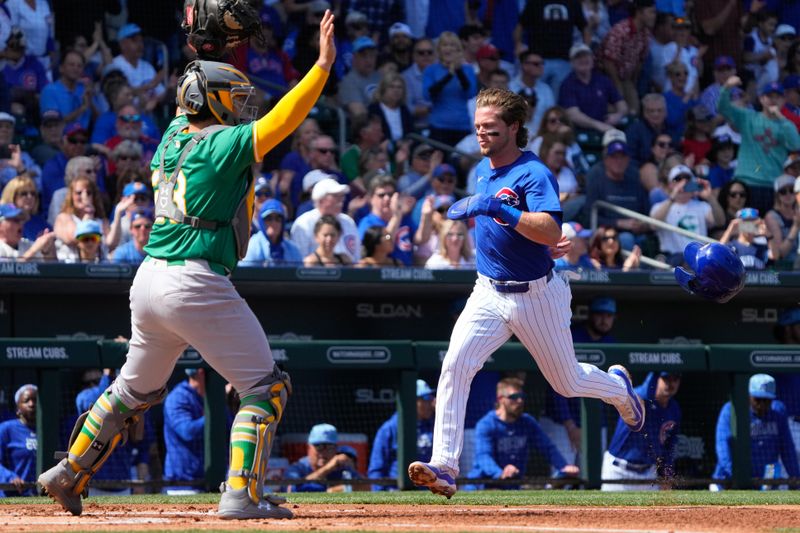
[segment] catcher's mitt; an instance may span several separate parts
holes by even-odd
[[[263,39],[259,14],[260,0],[185,0],[182,28],[188,33],[188,43],[197,52],[199,59],[219,59],[228,51],[247,41],[252,36]]]

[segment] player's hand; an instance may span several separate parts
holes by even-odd
[[[320,50],[319,57],[316,63],[322,69],[330,72],[336,57],[336,49],[334,41],[334,14],[327,9],[320,23],[320,29],[319,40]]]
[[[517,477],[519,473],[519,469],[512,464],[507,464],[504,468],[501,474],[500,479],[507,479]]]
[[[702,189],[698,194],[699,198],[700,198],[706,201],[710,199],[712,195],[712,191],[711,186],[709,181],[705,179],[697,178],[697,182],[701,185]]]
[[[447,215],[450,220],[460,220],[482,215],[496,217],[500,212],[502,204],[501,200],[493,196],[483,193],[479,193],[459,200],[448,209]]]
[[[563,234],[558,243],[554,246],[548,248],[551,258],[555,260],[560,258],[567,254],[571,250],[572,246],[572,241],[564,236]]]
[[[421,209],[421,217],[424,218],[430,216],[434,210],[435,195],[428,195],[424,200]]]

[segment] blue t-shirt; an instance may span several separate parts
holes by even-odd
[[[40,108],[41,112],[49,110],[58,110],[62,116],[66,116],[78,109],[81,106],[85,89],[83,83],[78,82],[72,91],[68,90],[60,80],[53,83],[46,85],[42,90],[40,97]],[[87,108],[74,122],[79,122],[88,132],[91,118],[91,110]]]
[[[14,66],[9,62],[6,63],[3,74],[9,87],[17,88],[38,93],[49,83],[45,70],[40,61],[35,56],[27,55],[18,66]]]
[[[609,78],[595,70],[588,84],[583,83],[572,71],[565,79],[560,87],[558,101],[560,106],[566,109],[576,107],[582,112],[591,118],[602,122],[608,113],[608,104],[613,105],[623,99]]]
[[[121,245],[117,248],[114,251],[112,262],[120,264],[132,264],[137,265],[142,263],[147,255],[143,251],[139,251],[135,246],[134,242],[131,240]]]
[[[394,249],[390,256],[400,261],[406,266],[411,266],[413,262],[413,239],[417,229],[410,215],[405,215],[402,219],[395,236],[395,244]],[[388,223],[374,213],[370,213],[359,221],[358,227],[359,237],[362,242],[366,231],[373,226],[385,227]]]
[[[691,99],[684,101],[683,97],[677,95],[671,90],[664,93],[664,97],[666,101],[667,115],[665,122],[667,127],[667,131],[672,137],[674,142],[678,143],[682,137],[686,126],[688,110],[697,105],[699,101],[695,99]]]
[[[578,271],[585,270],[590,271],[595,270],[594,266],[587,252],[579,257],[577,264],[570,264],[567,260],[565,256],[555,260],[554,267],[556,271]]]
[[[0,483],[9,483],[18,477],[27,482],[35,482],[36,476],[37,436],[35,430],[25,425],[17,418],[0,423]],[[29,489],[21,494],[15,491],[5,491],[5,496],[34,496],[36,491]],[[1,496],[4,491],[0,491]]]
[[[294,463],[286,470],[286,479],[303,479],[314,471],[307,456]],[[347,468],[334,471],[328,474],[326,479],[331,480],[345,480],[358,479],[361,477],[357,471]],[[309,482],[296,485],[292,488],[294,492],[326,492],[327,486],[310,480]]]
[[[398,416],[395,412],[390,419],[383,423],[376,433],[374,440],[368,468],[368,475],[369,479],[392,478],[397,476]],[[432,455],[433,427],[434,421],[433,418],[426,420],[417,420],[417,461],[429,462]],[[373,491],[388,490],[392,487],[387,486],[373,485]]]
[[[493,219],[487,216],[477,216],[475,220],[475,233],[478,273],[493,279],[504,281],[527,281],[544,277],[554,266],[547,246],[531,241],[498,219]],[[476,167],[476,193],[489,194],[522,211],[552,213],[560,226],[561,209],[556,178],[533,152],[521,152],[519,157],[512,164],[492,169],[488,158],[484,158]]]
[[[178,384],[168,395],[164,404],[164,434],[166,453],[164,464],[164,479],[171,480],[192,480],[204,478],[204,410],[203,399],[185,380]]]
[[[247,252],[244,258],[239,262],[238,266],[251,267],[269,266],[296,265],[302,264],[303,258],[299,250],[295,244],[288,240],[284,239],[277,245],[273,245],[266,236],[262,230],[250,237]]]
[[[707,179],[708,179],[712,188],[720,188],[733,178],[735,168],[731,167],[732,168],[724,169],[716,164],[710,167]]]
[[[450,75],[449,71],[441,63],[434,63],[425,69],[423,73],[423,92],[424,98],[433,104],[429,118],[429,122],[432,127],[455,130],[470,131],[473,127],[468,109],[468,101],[477,94],[477,79],[473,70],[469,65],[460,67],[468,82],[467,89],[462,88],[457,74]],[[431,87],[448,75],[452,76],[435,96],[430,91]]]

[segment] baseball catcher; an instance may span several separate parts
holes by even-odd
[[[259,14],[260,0],[186,0],[184,7],[184,18],[181,26],[188,33],[188,43],[196,52],[200,59],[219,59],[227,52],[245,42],[252,36],[263,39]]]

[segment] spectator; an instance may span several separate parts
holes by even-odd
[[[796,178],[792,176],[782,175],[775,180],[775,201],[772,209],[766,213],[764,220],[766,225],[767,235],[773,236],[769,241],[772,259],[776,262],[780,261],[786,268],[792,268],[798,254],[798,235],[800,231],[800,213],[795,195],[795,188]]]
[[[590,36],[590,41],[586,43],[593,49],[597,48],[611,28],[609,18],[609,14],[604,2],[597,0],[582,0],[582,9],[587,25],[588,32]]]
[[[527,471],[528,456],[531,449],[536,450],[543,455],[550,465],[563,475],[570,476],[578,476],[579,468],[573,464],[568,464],[541,428],[533,416],[524,412],[526,395],[523,391],[523,382],[517,378],[504,378],[498,382],[495,409],[490,411],[478,421],[475,427],[475,455],[474,464],[467,478],[517,479],[524,478]],[[518,485],[497,485],[487,484],[481,488],[508,489],[518,489]]]
[[[566,255],[555,260],[555,270],[559,271],[566,270],[577,272],[584,271],[592,271],[597,269],[588,254],[587,240],[592,234],[591,230],[585,229],[577,222],[566,222],[562,224],[562,235],[571,241],[572,245]]]
[[[664,90],[667,82],[665,67],[670,61],[665,58],[664,49],[673,41],[674,35],[672,25],[673,15],[658,10],[650,42],[650,52],[648,60],[650,67],[650,71],[649,76],[655,92],[661,94]]]
[[[6,148],[8,152],[8,158],[0,159],[0,187],[5,186],[10,180],[19,175],[27,172],[36,182],[41,182],[41,171],[39,167],[27,152],[23,151],[18,144],[13,144],[14,129],[16,122],[14,116],[4,112],[0,112],[0,147]]]
[[[785,161],[784,160],[783,166],[784,174],[794,177],[800,176],[800,153],[790,153]]]
[[[454,198],[457,180],[456,172],[453,166],[446,163],[442,163],[434,167],[432,174],[433,179],[429,181],[431,188],[431,194],[437,198],[441,197],[446,198]],[[412,213],[412,218],[415,224],[419,226],[422,219],[422,214],[425,209],[425,203],[427,196],[417,200]],[[449,203],[454,203],[454,200]]]
[[[656,186],[649,191],[648,195],[651,206],[669,198],[670,192],[670,188],[669,173],[675,166],[684,164],[688,162],[680,152],[671,152],[664,160],[658,169],[657,182]]]
[[[478,67],[477,74],[477,83],[478,91],[491,87],[490,80],[491,74],[498,70],[502,70],[500,64],[500,51],[493,45],[488,43],[481,46],[476,54],[476,58]],[[474,115],[474,111],[470,114]]]
[[[254,198],[253,215],[252,215],[250,232],[251,236],[259,231],[260,231],[259,213],[261,208],[265,202],[273,197],[273,192],[272,187],[274,184],[272,180],[273,174],[270,172],[269,177],[265,177],[263,174],[257,177],[254,184]]]
[[[91,77],[95,77],[112,61],[113,57],[110,49],[104,39],[104,26],[103,22],[95,19],[93,31],[91,35],[92,41],[90,44],[86,36],[79,34],[75,34],[72,38],[72,42],[62,40],[62,44],[67,44],[67,48],[73,48],[78,51],[83,55],[86,64],[85,73]]]
[[[708,229],[724,225],[724,212],[712,191],[708,180],[697,180],[690,168],[684,165],[677,165],[669,172],[670,193],[669,198],[652,206],[650,213],[651,217],[702,236],[708,236]],[[657,229],[661,252],[666,255],[668,263],[676,267],[683,262],[683,249],[693,239],[667,230]]]
[[[622,254],[622,248],[619,237],[619,232],[613,227],[600,226],[595,232],[590,242],[589,253],[595,267],[604,270],[617,270],[628,271],[632,269],[638,268],[641,254],[641,250],[638,245],[634,245],[630,255],[626,259]]]
[[[72,123],[65,128],[63,134],[59,152],[45,163],[42,169],[41,206],[43,213],[49,213],[54,192],[66,186],[65,177],[67,162],[72,158],[86,155],[88,139],[88,131],[78,123]],[[56,203],[56,211],[60,210],[60,205]]]
[[[48,216],[48,223],[54,227],[58,214],[62,212],[68,193],[69,184],[77,178],[84,178],[91,181],[97,187],[95,162],[92,158],[84,156],[78,156],[70,159],[65,168],[64,179],[65,186],[60,188],[53,193]],[[97,191],[99,206],[103,205],[102,201],[99,197],[99,191]],[[91,194],[96,194],[93,190]]]
[[[71,181],[67,188],[64,206],[58,215],[53,226],[57,237],[57,253],[59,261],[71,261],[76,259],[78,254],[76,229],[79,222],[86,220],[94,220],[101,229],[101,235],[105,233],[102,229],[108,225],[103,209],[98,196],[98,191],[94,181],[87,177],[80,176]]]
[[[293,66],[289,57],[279,46],[273,30],[273,24],[268,11],[262,10],[260,14],[261,27],[263,38],[251,37],[244,53],[246,57],[246,66],[245,71],[253,75],[253,81],[258,88],[271,98],[278,98],[299,81],[301,75]]]
[[[25,214],[23,210],[10,203],[2,203],[0,207],[0,261],[9,260],[19,261],[38,260],[55,260],[56,256],[54,243],[55,239],[55,234],[46,229],[34,242],[22,236],[22,229]]]
[[[531,140],[525,150],[531,151],[538,155],[545,135],[556,135],[564,140],[567,145],[566,160],[572,170],[578,175],[582,175],[586,173],[588,169],[588,164],[580,146],[575,140],[575,132],[571,121],[566,111],[557,105],[544,111],[540,125],[535,137]]]
[[[790,152],[800,149],[800,136],[794,125],[783,117],[780,112],[783,102],[783,87],[779,84],[770,84],[761,88],[759,99],[763,109],[760,113],[753,110],[740,108],[731,104],[731,89],[741,84],[741,80],[733,75],[725,84],[720,96],[718,111],[743,135],[734,176],[749,186],[749,204],[763,212],[769,209],[773,203],[773,183],[775,178],[781,174],[781,166]]]
[[[419,132],[428,126],[428,117],[431,111],[432,105],[431,101],[425,98],[423,90],[423,71],[436,60],[433,41],[427,38],[423,38],[416,41],[413,46],[413,63],[401,73],[406,83],[407,106],[411,111],[414,118],[414,129]]]
[[[2,71],[14,100],[22,100],[26,107],[26,117],[31,123],[35,117],[34,112],[38,107],[38,96],[49,82],[48,76],[41,62],[34,56],[26,53],[26,39],[22,31],[18,27],[13,27],[7,40],[5,54],[6,63]]]
[[[314,187],[319,181],[328,178],[336,179],[340,183],[346,179],[336,171],[329,172],[325,169],[328,165],[324,165],[321,169],[316,168],[305,175],[302,180],[302,185],[303,193],[301,196],[301,202],[295,212],[296,218],[315,208],[311,195]],[[317,166],[321,163],[331,163],[336,169],[335,158],[336,149],[331,138],[324,136],[330,143],[330,147],[325,140],[321,141],[322,145],[312,150],[312,164]]]
[[[359,267],[380,267],[387,266],[396,267],[403,266],[401,262],[390,256],[394,246],[391,235],[384,226],[372,226],[365,231],[362,244],[363,246],[361,259],[356,266]]]
[[[571,47],[573,43],[573,35],[577,32],[580,36],[580,42],[590,42],[590,30],[584,17],[583,10],[578,0],[558,0],[545,2],[540,0],[527,0],[521,13],[513,35],[517,53],[526,48],[537,52],[544,58],[545,62],[542,80],[550,86],[554,94],[559,94],[560,86],[570,72],[568,60],[572,60]],[[538,31],[539,28],[547,28],[547,31]]]
[[[744,208],[739,211],[736,217],[729,224],[725,232],[720,238],[721,244],[729,244],[735,250],[747,270],[765,270],[769,257],[768,241],[772,238],[763,219],[759,215],[758,210],[753,208]]]
[[[271,199],[264,202],[258,212],[259,231],[251,236],[246,255],[240,262],[239,266],[270,266],[299,265],[303,260],[303,256],[295,244],[286,238],[285,232],[286,220],[286,210],[279,200]]]
[[[509,82],[509,89],[518,94],[523,94],[528,97],[535,94],[536,100],[536,105],[531,118],[525,125],[529,132],[539,131],[545,111],[555,106],[555,98],[550,86],[541,80],[544,70],[544,60],[542,56],[531,50],[519,54],[520,68],[519,75]]]
[[[571,328],[574,343],[617,343],[616,337],[612,334],[612,330],[615,324],[617,309],[616,301],[610,297],[601,296],[592,299],[589,306],[588,319],[584,324],[576,325]]]
[[[685,92],[692,98],[698,98],[700,94],[700,71],[698,67],[703,62],[702,58],[705,52],[705,48],[699,49],[692,43],[691,28],[691,23],[687,18],[677,17],[672,21],[673,34],[675,40],[664,47],[664,64],[667,65],[680,63],[686,68],[687,72],[684,88]],[[673,84],[670,78],[665,86],[665,90],[669,90]]]
[[[70,254],[62,255],[63,248],[58,248],[57,256],[60,261],[65,262],[98,263],[104,261],[106,255],[102,243],[103,235],[101,226],[96,220],[86,219],[77,223],[75,231],[76,252],[74,256]]]
[[[159,102],[164,98],[167,93],[166,89],[162,82],[164,74],[163,70],[158,73],[150,63],[142,59],[144,52],[144,42],[141,29],[136,23],[127,23],[118,30],[117,37],[121,53],[113,59],[111,65],[122,71],[133,90],[134,96],[138,101],[140,106],[147,111],[152,111]]]
[[[362,116],[354,117],[350,124],[351,132],[353,139],[353,144],[342,154],[340,162],[342,171],[347,179],[351,183],[360,176],[359,161],[362,152],[374,148],[381,148],[384,140],[382,125],[383,117],[373,114]]]
[[[369,214],[360,220],[358,227],[361,240],[367,228],[377,225],[385,226],[392,237],[395,247],[391,255],[408,267],[412,264],[414,244],[420,244],[426,242],[430,237],[431,226],[425,217],[421,218],[421,224],[417,229],[410,215],[413,204],[413,197],[403,197],[397,192],[395,180],[389,176],[383,175],[373,178],[369,184],[368,193],[371,210]]]
[[[650,158],[654,138],[665,132],[667,112],[666,101],[663,95],[654,93],[649,93],[642,98],[642,117],[634,121],[626,130],[626,135],[631,157],[635,165],[640,166]]]
[[[398,471],[397,459],[398,437],[398,414],[396,411],[389,419],[382,424],[376,433],[374,440],[368,468],[368,475],[369,479],[396,478]],[[429,461],[432,453],[433,428],[435,409],[435,399],[434,392],[424,380],[416,379],[416,425],[417,461]],[[373,491],[392,490],[390,486],[373,485]]]
[[[431,228],[429,240],[417,246],[414,255],[414,264],[423,267],[430,257],[437,253],[440,247],[440,236],[443,223],[447,220],[446,215],[448,208],[456,202],[456,196],[443,194],[441,195],[432,195],[422,199],[429,205],[423,205],[420,218],[426,218],[425,223],[430,225]],[[467,236],[469,243],[470,250],[474,251],[472,237],[468,231]]]
[[[389,29],[388,33],[389,37],[389,41],[388,45],[378,61],[382,68],[389,66],[393,67],[396,73],[400,73],[411,66],[413,58],[412,53],[413,37],[411,29],[408,25],[403,22],[395,22]]]
[[[550,134],[545,136],[539,150],[539,157],[545,165],[556,178],[558,183],[559,198],[561,205],[564,220],[575,220],[585,201],[585,196],[580,189],[578,181],[573,171],[568,164],[566,159],[568,142],[571,140],[570,136],[563,136]]]
[[[92,115],[93,109],[92,105],[93,89],[91,85],[82,80],[85,63],[82,55],[74,50],[66,50],[62,55],[59,70],[60,75],[58,80],[44,87],[41,94],[40,105],[42,111],[55,110],[59,111],[67,124],[78,122],[84,129],[88,130]]]
[[[729,135],[724,134],[717,136],[713,136],[711,148],[707,155],[708,159],[711,164],[707,178],[709,181],[714,192],[718,196],[721,187],[730,181],[733,177],[735,169],[735,160],[738,147]]]
[[[649,193],[659,186],[659,174],[661,168],[671,151],[672,147],[672,139],[670,135],[666,133],[660,133],[652,138],[652,142],[649,156],[643,162],[639,170],[640,183]]]
[[[411,196],[419,200],[433,192],[432,182],[434,170],[438,169],[443,159],[443,155],[441,151],[435,150],[429,145],[420,143],[411,151],[411,159],[408,171],[399,178],[398,183],[398,188],[400,192],[406,195]]]
[[[350,4],[350,8],[360,12],[366,15],[372,35],[375,40],[381,39],[385,42],[391,26],[394,22],[407,20],[404,1],[402,0],[353,0]]]
[[[604,456],[601,476],[603,480],[653,480],[651,484],[602,483],[602,491],[651,490],[660,490],[656,480],[669,482],[676,474],[674,465],[678,435],[682,418],[681,410],[675,398],[681,383],[681,374],[673,371],[663,371],[659,373],[650,372],[640,386],[635,389],[647,406],[647,416],[644,430],[637,433],[631,432],[627,425],[619,419],[609,447]]]
[[[103,93],[111,108],[98,116],[93,126],[90,142],[94,145],[103,145],[111,138],[118,134],[117,125],[121,109],[134,103],[134,92],[124,75],[120,71],[116,70],[108,74],[102,83]],[[139,113],[143,121],[142,134],[152,138],[160,138],[160,132],[151,113],[140,113],[138,107],[134,114]],[[117,73],[119,77],[114,77],[111,73]]]
[[[378,84],[381,80],[381,73],[376,70],[377,54],[377,45],[371,38],[363,36],[356,39],[353,44],[353,60],[352,69],[344,76],[339,87],[338,100],[351,117],[362,116],[367,113],[367,107],[372,99]]]
[[[594,61],[591,49],[583,44],[577,44],[571,48],[569,54],[572,68],[572,72],[568,74],[561,85],[559,93],[559,105],[565,109],[572,122],[579,128],[604,132],[620,124],[628,111],[628,106],[611,81],[604,75],[594,70]],[[609,112],[609,107],[613,108],[613,112]]]
[[[650,32],[654,27],[656,15],[656,9],[653,0],[637,0],[629,18],[614,25],[605,37],[599,51],[601,62],[606,72],[614,84],[618,92],[622,94],[627,104],[628,109],[634,114],[639,114],[639,99],[637,86],[642,68],[649,54],[649,42],[651,38]]]
[[[302,258],[304,258],[313,252],[317,245],[314,240],[316,222],[323,216],[334,216],[341,227],[342,235],[333,251],[337,254],[347,255],[351,264],[359,261],[360,257],[360,245],[361,241],[358,230],[352,218],[342,212],[345,196],[350,190],[349,186],[341,184],[329,176],[314,184],[312,191],[312,198],[315,208],[303,214],[294,221],[291,228],[291,241],[297,248]]]
[[[477,53],[487,42],[487,33],[485,28],[476,21],[474,21],[459,27],[457,33],[462,45],[464,62],[473,68],[473,71],[477,72],[478,66]]]
[[[667,130],[673,138],[673,142],[678,143],[683,136],[686,125],[686,119],[688,111],[695,106],[697,102],[688,91],[687,82],[688,70],[682,62],[672,62],[667,67],[667,73],[669,80],[669,88],[664,94],[667,112],[666,121]]]
[[[776,399],[776,383],[774,378],[767,374],[756,374],[750,377],[748,389],[750,407],[749,411],[751,450],[751,469],[750,476],[754,478],[770,478],[769,470],[774,470],[779,460],[784,466],[788,475],[793,478],[800,476],[797,456],[788,425],[785,405]],[[712,478],[720,480],[726,480],[732,478],[733,437],[731,433],[732,421],[732,405],[730,401],[724,404],[720,412],[716,428],[716,444],[717,462]],[[720,490],[719,485],[711,485],[710,490]]]
[[[351,70],[352,66],[353,53],[352,46],[355,40],[362,36],[369,36],[368,20],[365,14],[353,10],[349,10],[345,19],[345,24],[346,36],[336,43],[337,49],[337,58],[334,67],[338,80],[345,76],[345,74]]]
[[[120,245],[114,250],[113,257],[113,263],[119,263],[137,265],[141,264],[147,255],[144,251],[144,247],[148,242],[154,219],[152,210],[140,208],[137,208],[125,218],[130,220],[129,228],[132,237],[126,242]]]
[[[314,251],[303,259],[303,262],[306,267],[320,266],[318,267],[347,266],[352,264],[349,255],[342,253],[336,253],[335,249],[339,241],[342,234],[342,227],[337,218],[331,215],[322,215],[317,221],[314,226],[314,235],[317,245]]]
[[[39,130],[41,141],[33,147],[30,154],[39,167],[43,167],[47,161],[56,155],[61,151],[61,144],[64,131],[65,123],[61,114],[58,110],[50,110],[42,112]]]
[[[337,448],[338,433],[335,427],[329,424],[317,424],[311,428],[308,439],[307,450],[307,455],[290,466],[286,474],[286,478],[298,480],[298,484],[288,486],[288,492],[341,492],[345,490],[345,484],[333,485],[326,485],[315,481],[343,481],[361,478],[356,469],[354,459]]]
[[[783,79],[783,86],[785,99],[785,103],[781,109],[781,113],[794,124],[796,128],[800,131],[800,75],[792,74]]]
[[[725,228],[727,228],[732,220],[736,218],[739,211],[749,204],[749,189],[746,184],[735,178],[721,186],[718,196],[718,200],[725,213]],[[717,229],[713,234],[717,239],[723,232],[723,230]],[[731,237],[735,237],[737,233],[732,233]]]
[[[602,162],[603,174],[596,179],[589,179],[587,185],[587,197],[584,209],[586,213],[590,213],[595,200],[602,200],[609,201],[619,206],[644,214],[649,213],[649,204],[646,191],[640,184],[637,170],[630,163],[627,146],[623,141],[614,141],[605,148]],[[598,214],[598,221],[600,225],[620,230],[619,241],[624,250],[632,250],[637,240],[641,241],[648,228],[646,224],[636,219],[625,217],[616,213],[601,209]]]
[[[7,0],[4,5],[9,15],[12,25],[20,28],[25,35],[30,53],[40,61],[45,69],[49,69],[51,65],[51,59],[50,55],[55,49],[53,30],[53,18],[49,3],[45,0]]]
[[[451,32],[444,32],[439,38],[437,45],[438,62],[429,66],[423,73],[423,97],[432,102],[432,109],[429,116],[430,138],[454,146],[473,129],[467,107],[468,101],[477,94],[477,81],[473,70],[465,64],[462,44],[459,38]]]
[[[139,164],[147,168],[156,151],[159,141],[148,136],[143,133],[144,124],[142,115],[133,104],[128,104],[120,108],[116,116],[116,127],[117,135],[110,138],[102,146],[104,154],[109,156],[120,143],[126,140],[132,141],[140,144],[142,148],[142,152]],[[116,169],[113,160],[109,163],[109,173],[114,173]]]
[[[382,128],[384,138],[396,143],[414,131],[413,120],[411,113],[405,104],[406,98],[406,90],[404,78],[399,74],[390,72],[384,75],[379,82],[373,102],[368,105],[368,112],[372,115],[376,115],[382,117]]]
[[[3,189],[0,198],[0,204],[12,204],[23,211],[24,223],[22,236],[27,239],[32,241],[39,237],[46,230],[52,229],[41,215],[38,214],[39,208],[39,204],[38,195],[35,184],[31,178],[25,175],[21,175],[11,180]]]
[[[770,83],[777,82],[779,77],[779,68],[777,58],[777,53],[773,45],[773,37],[778,21],[777,14],[763,9],[756,14],[756,27],[745,37],[743,47],[743,61],[745,67],[751,74],[758,88]]]
[[[312,141],[322,133],[315,119],[307,118],[301,124],[292,136],[291,145],[293,149],[282,158],[279,167],[278,190],[276,194],[280,193],[280,197],[290,208],[291,214],[298,205],[302,188],[302,179],[311,169],[309,162],[312,149]]]
[[[682,142],[682,152],[688,159],[691,155],[693,161],[699,164],[707,161],[707,155],[712,146],[711,136],[714,130],[713,114],[701,104],[696,105],[688,111],[688,121]]]
[[[34,484],[36,477],[37,447],[38,441],[36,432],[38,387],[32,384],[21,385],[14,395],[14,400],[16,407],[16,418],[0,423],[0,483],[10,483],[17,487],[17,491],[5,491],[4,497],[23,496],[36,496],[36,490],[31,488],[22,490],[25,483]]]
[[[110,154],[110,160],[113,164],[114,168],[114,173],[106,176],[105,180],[105,188],[107,192],[107,196],[111,203],[117,202],[123,195],[125,186],[132,182],[137,181],[145,182],[143,173],[144,169],[142,163],[143,149],[141,144],[136,141],[126,139],[122,141],[114,147]]]
[[[190,481],[202,479],[204,475],[204,400],[206,391],[205,370],[201,368],[185,369],[187,378],[174,387],[167,396],[164,405],[164,438],[166,453],[164,465],[164,481]],[[199,490],[193,487],[165,487],[165,492],[170,495],[198,494]]]
[[[731,56],[727,55],[723,55],[715,58],[713,72],[714,82],[706,87],[700,95],[700,103],[704,105],[715,118],[715,125],[719,125],[724,119],[718,115],[717,109],[720,92],[728,79],[732,76],[736,76],[736,64]]]
[[[438,253],[433,254],[426,262],[425,267],[429,269],[464,269],[475,268],[474,255],[466,224],[460,221],[448,220],[442,222],[439,237],[439,244]]]

